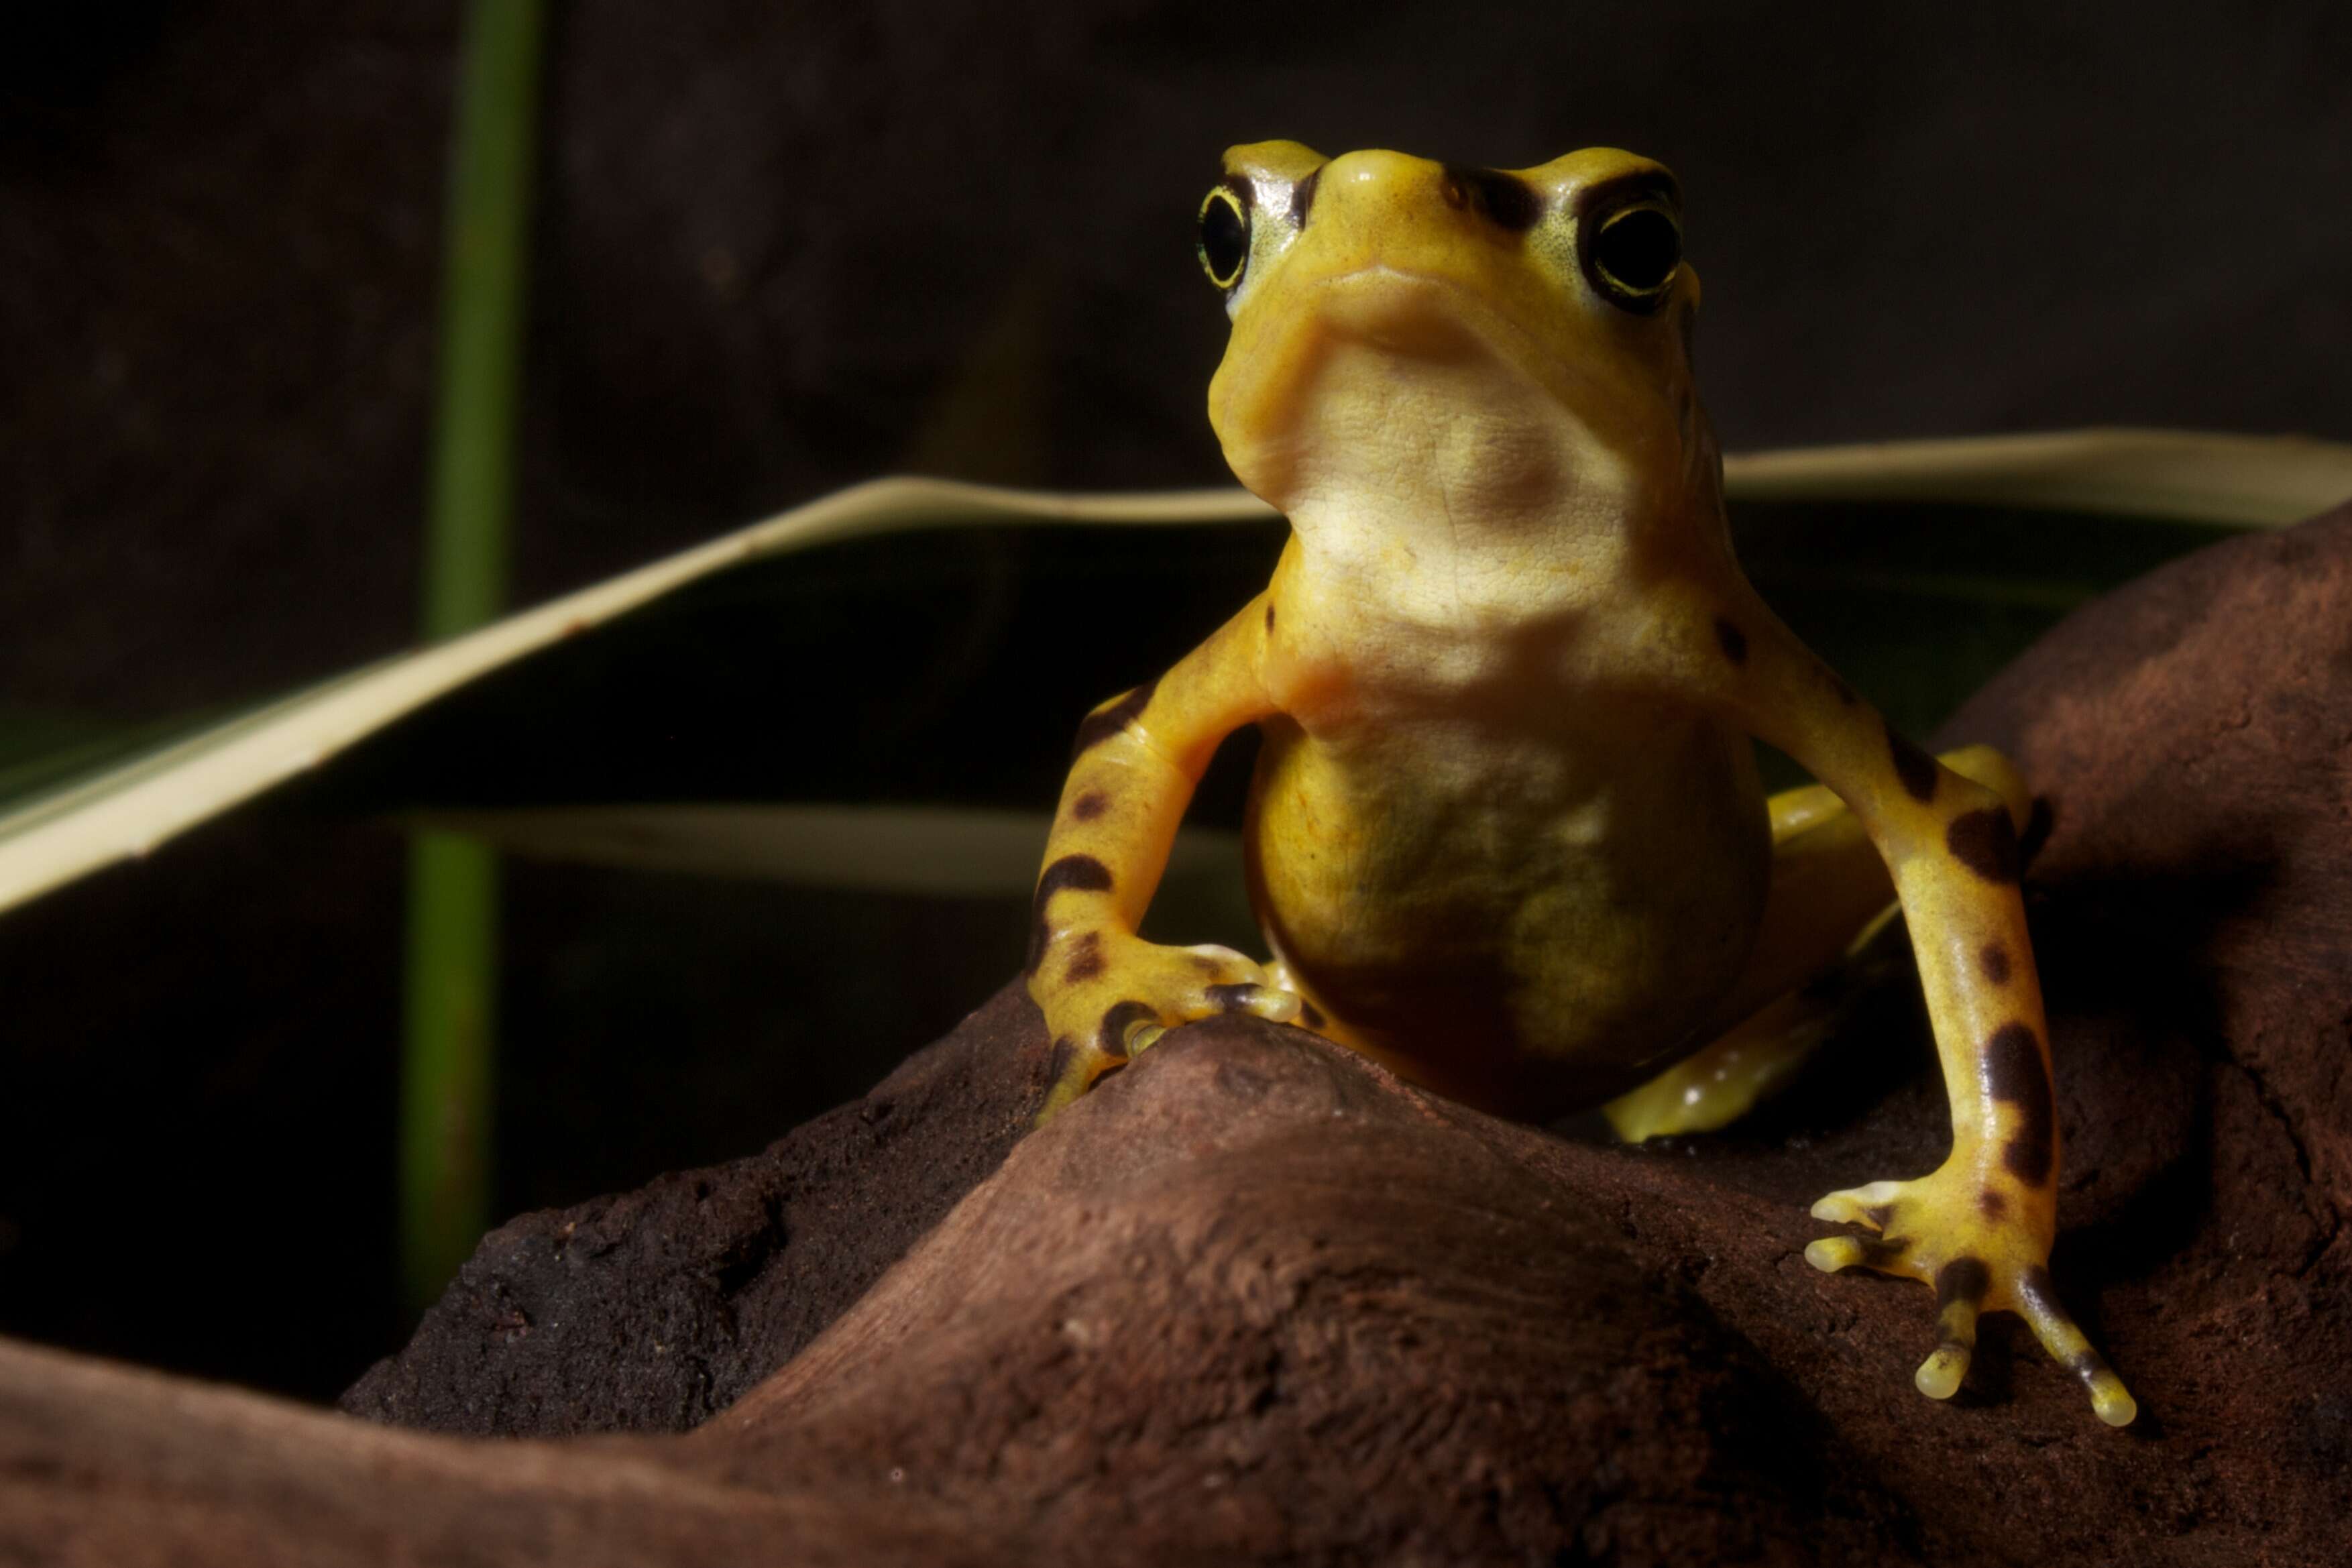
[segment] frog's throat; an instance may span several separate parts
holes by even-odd
[[[1514,531],[1521,519],[1643,509],[1665,498],[1636,497],[1634,455],[1676,438],[1671,410],[1654,393],[1548,350],[1539,339],[1457,281],[1378,263],[1289,287],[1281,300],[1261,300],[1241,322],[1211,390],[1211,415],[1229,463],[1243,483],[1308,531],[1312,513],[1339,504],[1360,518],[1367,509],[1475,519],[1483,529]]]

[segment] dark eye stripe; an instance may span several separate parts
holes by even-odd
[[[1293,187],[1289,209],[1289,217],[1293,227],[1303,231],[1308,219],[1322,170],[1319,166]]]
[[[1456,208],[1470,207],[1509,233],[1519,234],[1532,227],[1541,216],[1542,202],[1537,192],[1517,177],[1496,170],[1446,164],[1440,190],[1448,205]]]

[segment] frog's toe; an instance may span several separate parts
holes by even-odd
[[[1823,1272],[1835,1273],[1853,1267],[1862,1266],[1890,1272],[1899,1267],[1904,1245],[1865,1237],[1840,1236],[1817,1239],[1807,1246],[1804,1255],[1808,1263]]]
[[[2127,1426],[2137,1415],[2137,1401],[2059,1302],[2045,1268],[2035,1267],[2025,1270],[2014,1291],[2016,1308],[2052,1358],[2074,1374],[2085,1386],[2099,1419],[2112,1426]]]
[[[1901,1194],[1904,1184],[1892,1181],[1881,1181],[1860,1187],[1830,1194],[1818,1200],[1810,1210],[1811,1217],[1832,1223],[1847,1223],[1865,1226],[1874,1231],[1883,1231],[1890,1208]]]
[[[1067,956],[1047,963],[1043,984],[1032,983],[1055,1042],[1050,1089],[1038,1121],[1049,1121],[1095,1084],[1156,1044],[1165,1032],[1184,1023],[1224,1014],[1244,1013],[1279,1023],[1291,1022],[1301,1014],[1302,998],[1273,983],[1265,969],[1238,952],[1216,944],[1165,948],[1129,938],[1106,938],[1097,933],[1072,944]]]
[[[1219,1013],[1246,1013],[1277,1023],[1294,1022],[1300,1015],[1301,997],[1278,984],[1270,971],[1232,949],[1214,944],[1198,944],[1183,950],[1192,956],[1209,980],[1187,1010],[1195,1017]]]
[[[1948,1399],[1957,1393],[1972,1360],[1978,1320],[1990,1279],[1984,1265],[1973,1259],[1960,1259],[1939,1269],[1936,1281],[1938,1301],[1938,1343],[1915,1373],[1915,1384],[1923,1394],[1937,1400]]]
[[[1963,1166],[1949,1166],[1931,1176],[1912,1182],[1882,1182],[1827,1195],[1811,1208],[1816,1218],[1867,1227],[1869,1233],[1818,1237],[1804,1249],[1808,1263],[1829,1273],[1857,1267],[1923,1280],[1937,1291],[1937,1342],[1913,1376],[1916,1386],[1929,1398],[1949,1399],[1962,1384],[1972,1360],[1980,1314],[2011,1310],[2023,1316],[2051,1356],[2084,1384],[2099,1418],[2112,1426],[2124,1426],[2137,1415],[2132,1396],[2060,1304],[2046,1269],[2050,1238],[2045,1221],[2030,1225],[2012,1204],[1989,1202]]]

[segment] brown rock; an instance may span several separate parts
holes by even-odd
[[[884,1086],[886,1139],[852,1107],[753,1160],[495,1236],[417,1342],[352,1393],[352,1407],[483,1432],[673,1426],[782,1368],[690,1434],[474,1447],[30,1352],[0,1352],[0,1551],[88,1562],[395,1562],[404,1552],[492,1562],[1213,1561],[2337,1563],[2352,1502],[2352,511],[2185,560],[2073,618],[1973,702],[1943,737],[2004,744],[2048,795],[2052,826],[2029,885],[2056,1048],[2065,1164],[2058,1284],[2141,1399],[2140,1423],[2111,1432],[2011,1319],[1993,1319],[1963,1394],[1933,1405],[1908,1381],[1933,1338],[1928,1293],[1910,1282],[1818,1275],[1801,1262],[1809,1199],[1830,1188],[1930,1169],[1948,1134],[1912,997],[1892,994],[1851,1025],[1795,1093],[1726,1135],[1629,1151],[1496,1121],[1425,1096],[1299,1032],[1230,1018],[1176,1032],[1048,1130],[1003,1152],[1044,1087],[1034,1018],[1010,991]],[[845,1303],[966,1186],[972,1189],[852,1307]],[[696,1346],[694,1373],[653,1359],[656,1330]],[[501,1327],[509,1299],[571,1321]]]
[[[400,1353],[377,1363],[340,1401],[344,1411],[398,1425],[476,1436],[557,1436],[594,1432],[685,1431],[731,1404],[817,1335],[997,1163],[1031,1127],[1046,1056],[1026,996],[1014,985],[971,1016],[951,1036],[916,1054],[863,1099],[807,1123],[760,1154],[709,1169],[667,1175],[635,1192],[517,1217],[488,1236]]]

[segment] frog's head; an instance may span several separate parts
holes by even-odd
[[[1200,210],[1200,258],[1233,317],[1232,341],[1210,390],[1210,417],[1236,475],[1293,519],[1318,500],[1440,488],[1446,505],[1486,517],[1589,505],[1614,510],[1671,506],[1711,487],[1715,455],[1692,391],[1688,352],[1699,284],[1682,257],[1678,187],[1664,166],[1612,148],[1578,151],[1537,168],[1507,172],[1450,165],[1377,150],[1328,159],[1293,142],[1236,146]]]

